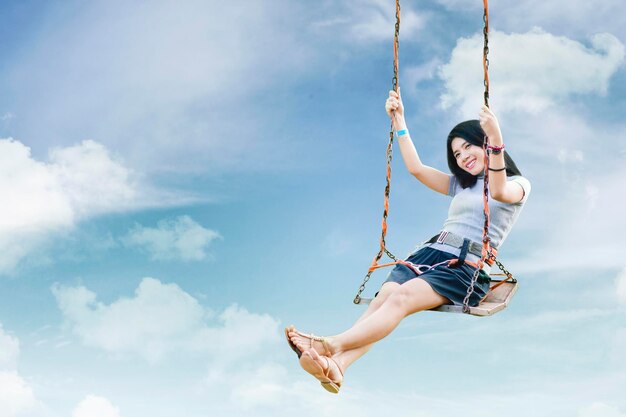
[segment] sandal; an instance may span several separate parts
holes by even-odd
[[[326,359],[327,365],[326,371],[318,362],[316,362],[310,354],[307,353],[300,358],[300,363],[304,370],[312,374],[315,378],[319,380],[322,387],[329,392],[334,394],[338,394],[342,384],[344,375],[338,363],[332,358],[321,356],[321,357]],[[341,380],[337,381],[333,381],[330,377],[331,366],[330,361],[334,363],[341,375]],[[314,369],[319,372],[323,375],[321,376],[316,375],[316,372],[309,372]]]
[[[309,348],[314,350],[313,343],[315,341],[320,342],[324,348],[324,352],[320,352],[315,349],[318,354],[322,356],[331,356],[335,353],[329,347],[327,338],[321,336],[317,336],[313,334],[309,334],[303,333],[299,331],[292,327],[291,329],[299,335],[310,340]],[[289,344],[292,349],[298,354],[298,358],[300,358],[303,352],[290,340],[289,335],[290,328],[285,328],[285,333]]]

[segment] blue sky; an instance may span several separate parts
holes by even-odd
[[[289,323],[319,334],[336,334],[351,324],[363,310],[350,303],[377,248],[384,183],[385,151],[389,125],[383,104],[391,83],[394,2],[381,0],[261,1],[242,2],[3,1],[0,5],[0,196],[0,417],[54,417],[269,416],[392,415],[418,417],[466,415],[626,417],[626,266],[623,255],[626,154],[625,6],[622,1],[498,1],[491,9],[491,104],[500,121],[507,148],[533,186],[532,196],[500,255],[522,284],[511,308],[489,319],[424,312],[410,318],[348,371],[340,396],[330,396],[301,371],[280,330]],[[403,1],[400,53],[400,77],[409,128],[423,161],[445,171],[445,137],[454,123],[477,115],[482,99],[481,48],[482,2],[463,0]],[[440,229],[450,200],[427,190],[408,174],[396,152],[387,243],[400,256]],[[372,294],[385,277],[380,271],[367,289]]]

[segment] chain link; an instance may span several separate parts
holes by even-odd
[[[463,302],[463,313],[470,313],[470,307],[469,305],[471,296],[474,292],[475,285],[481,270],[484,265],[486,259],[492,255],[489,251],[489,247],[490,239],[489,234],[490,216],[488,203],[489,189],[489,157],[487,153],[488,138],[485,134],[483,145],[485,166],[484,171],[483,201],[484,205],[483,210],[484,217],[483,232],[483,244],[481,258],[478,264],[478,267],[474,273]]]
[[[514,283],[517,282],[517,278],[516,280],[513,275],[507,270],[501,262],[497,260],[495,256],[492,255],[494,254],[490,254],[490,259],[492,259],[507,278],[506,277],[507,282],[509,280]]]
[[[483,33],[484,37],[483,56],[484,78],[484,84],[485,88],[484,95],[484,99],[485,105],[489,106],[489,73],[488,75],[489,64],[488,53],[489,55],[488,36],[489,29],[488,16],[488,1],[484,0],[484,11],[483,18],[484,24]]]
[[[382,230],[380,244],[380,249],[375,258],[372,265],[376,265],[383,255],[386,254],[396,263],[397,259],[386,247],[386,240],[385,242],[389,206],[388,201],[389,201],[391,176],[391,166],[393,154],[393,142],[394,138],[393,121],[390,128],[389,139],[386,152],[387,172],[387,180],[384,195],[385,201],[382,224]],[[394,91],[398,92],[398,56],[399,42],[400,20],[400,1],[396,0],[396,18],[394,38],[394,51],[393,70],[392,87]],[[361,295],[374,270],[370,270],[365,277],[353,301],[355,304],[359,304],[361,299]]]
[[[484,207],[483,208],[484,219],[483,230],[483,244],[481,256],[478,266],[473,275],[465,297],[464,297],[462,309],[464,313],[470,313],[470,308],[469,304],[471,296],[475,290],[475,284],[487,258],[492,256],[489,250],[490,239],[489,234],[490,217],[488,201],[489,199],[489,157],[488,152],[489,139],[485,134],[483,143],[484,159],[484,175],[483,198]],[[483,30],[484,38],[483,58],[484,78],[484,87],[485,85],[484,97],[485,105],[489,106],[488,100],[489,98],[489,82],[488,71],[489,61],[487,57],[489,51],[488,44],[488,1],[484,0],[484,12],[483,16],[484,26]]]

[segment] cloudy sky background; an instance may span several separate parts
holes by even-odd
[[[393,415],[413,417],[468,415],[626,417],[626,274],[623,209],[626,174],[626,76],[624,57],[626,5],[621,1],[498,1],[491,9],[491,105],[500,120],[507,148],[533,185],[532,196],[500,256],[521,281],[521,289],[509,309],[492,318],[424,313],[410,318],[348,371],[340,396],[331,396],[301,371],[280,330],[290,323],[319,334],[332,334],[347,328],[363,310],[350,303],[377,248],[384,182],[384,156],[389,123],[383,107],[391,82],[394,2],[386,0],[256,1],[48,2],[2,1],[0,12],[0,266],[0,417],[61,417],[270,416]],[[444,137],[456,122],[476,117],[482,101],[482,2],[463,0],[403,1],[399,73],[410,131],[425,163],[446,170]],[[396,154],[387,244],[400,255],[440,229],[450,200],[425,189],[408,174]],[[381,271],[367,289],[372,294],[385,277]]]

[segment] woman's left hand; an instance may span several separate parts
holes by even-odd
[[[487,106],[483,104],[479,117],[480,124],[482,128],[485,133],[489,138],[491,143],[494,143],[494,141],[502,141],[501,133],[498,121],[495,115]]]

